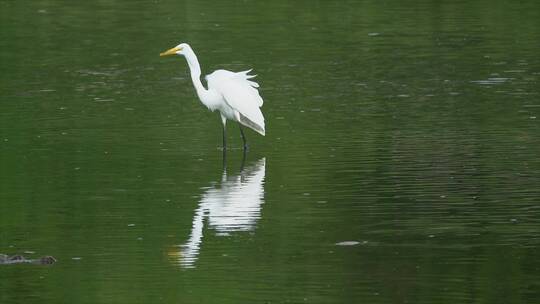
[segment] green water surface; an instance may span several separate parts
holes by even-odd
[[[0,6],[0,253],[33,257],[52,255],[59,261],[52,266],[0,265],[0,303],[540,303],[540,1],[169,1],[0,1]],[[266,137],[247,131],[250,148],[243,161],[238,125],[230,122],[226,168],[221,155],[221,120],[198,102],[184,58],[160,58],[157,54],[182,42],[189,42],[197,54],[205,75],[218,68],[239,71],[253,68],[265,103]]]

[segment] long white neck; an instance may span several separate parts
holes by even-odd
[[[190,50],[185,50],[185,54],[184,55],[189,66],[192,80],[194,86],[200,99],[202,99],[203,96],[207,91],[202,84],[200,79],[201,73],[200,65],[198,60],[197,57],[193,51],[194,50],[188,49]]]

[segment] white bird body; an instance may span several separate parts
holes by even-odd
[[[255,81],[248,80],[256,76],[248,75],[251,70],[236,73],[225,70],[218,70],[206,76],[208,84],[209,91],[217,92],[220,96],[219,107],[218,109],[223,117],[230,120],[236,121],[254,130],[264,136],[265,134],[265,127],[263,115],[259,108],[263,105],[263,100],[256,89],[260,86]]]
[[[183,43],[159,55],[164,56],[177,54],[185,57],[190,69],[192,81],[198,96],[201,101],[209,110],[214,111],[216,110],[220,112],[224,129],[224,147],[226,142],[225,137],[225,130],[226,120],[232,120],[252,129],[262,135],[265,136],[265,124],[264,117],[260,109],[263,104],[263,100],[259,94],[257,89],[259,85],[250,79],[256,76],[247,74],[252,70],[237,72],[233,72],[225,70],[217,70],[205,77],[209,88],[205,89],[201,82],[200,78],[201,72],[198,60],[194,52],[188,44]],[[244,143],[245,148],[246,144],[242,129],[240,129]]]

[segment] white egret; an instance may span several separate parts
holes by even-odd
[[[224,152],[226,147],[226,123],[227,119],[240,123],[240,131],[245,150],[247,146],[246,138],[242,129],[242,125],[250,128],[264,136],[265,134],[265,126],[263,114],[259,108],[263,105],[263,101],[257,89],[259,85],[250,79],[256,76],[247,74],[252,70],[237,72],[233,72],[225,70],[217,70],[205,77],[207,81],[208,89],[205,89],[200,80],[201,70],[197,57],[191,47],[187,43],[182,43],[162,53],[159,56],[180,55],[185,57],[189,67],[193,84],[200,100],[209,110],[213,111],[218,110],[221,116],[223,127],[223,146]]]

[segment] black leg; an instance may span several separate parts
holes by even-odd
[[[243,146],[244,150],[247,150],[248,148],[247,142],[241,125],[239,125],[240,127],[240,131],[243,142]]]
[[[227,165],[226,155],[227,157],[226,153],[226,149],[223,149],[222,154],[222,158],[223,172],[226,172],[227,167],[226,163]]]
[[[247,174],[246,173],[244,170],[246,158],[247,152],[246,148],[245,150],[244,148],[243,152],[241,164],[240,171],[240,178],[241,182],[245,182]]]
[[[224,123],[223,126],[223,151],[222,149],[223,157],[223,167],[224,173],[226,170],[226,127]]]
[[[226,127],[224,123],[223,125],[223,151],[227,150],[226,149]]]
[[[241,172],[243,173],[244,169],[245,162],[246,158],[246,149],[244,149],[243,152],[241,164],[240,171]]]

